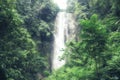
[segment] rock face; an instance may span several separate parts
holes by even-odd
[[[56,18],[55,24],[54,39],[53,47],[52,60],[52,70],[54,70],[58,69],[64,65],[65,64],[65,60],[61,60],[61,58],[64,52],[65,46],[65,42],[69,40],[69,41],[74,39],[75,37],[75,32],[76,34],[75,30],[76,31],[75,25],[75,21],[74,16],[70,13],[63,12],[59,12]]]

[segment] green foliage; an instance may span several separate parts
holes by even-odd
[[[83,80],[88,79],[89,80],[89,78],[92,78],[93,71],[88,68],[76,67],[71,67],[73,68],[68,67],[64,68],[63,66],[63,68],[57,71],[58,72],[53,72],[53,75],[52,75],[47,79],[44,80]]]
[[[38,53],[37,46],[35,42],[33,40],[30,34],[26,28],[24,27],[23,26],[24,21],[18,13],[16,9],[16,1],[14,0],[0,0],[0,79],[3,80],[30,80],[37,79],[36,74],[39,73],[44,72],[42,71],[46,68],[44,67],[47,66],[44,58],[39,54]]]
[[[53,4],[52,0],[34,0],[28,1],[22,0],[18,0],[17,5],[18,12],[22,15],[21,16],[24,20],[24,25],[28,30],[32,37],[35,41],[37,43],[38,49],[40,52],[41,50],[41,54],[45,57],[50,54],[51,47],[51,43],[53,40],[53,34],[52,34],[54,27],[54,21],[58,11],[59,11],[58,7],[54,4]],[[48,51],[45,50],[47,49]]]
[[[56,17],[58,11],[59,11],[58,7],[54,4],[53,4],[52,0],[26,0],[28,1],[24,0],[18,0],[17,3],[17,9],[19,13],[23,19],[24,20],[24,24],[23,24],[26,29],[27,27],[27,29],[30,34],[32,38],[35,42],[37,46],[37,51],[41,52],[38,54],[41,55],[44,60],[43,61],[44,65],[43,63],[41,70],[40,68],[38,71],[40,70],[40,74],[43,76],[47,76],[50,69],[50,55],[52,47],[50,46],[53,44],[51,44],[53,40],[53,34],[52,34],[54,27],[54,21]],[[48,72],[46,72],[47,70]]]
[[[100,23],[102,22],[98,21],[97,16],[98,15],[94,15],[89,19],[91,20],[82,20],[81,23],[82,27],[83,26],[80,34],[83,41],[84,43],[84,41],[88,43],[86,43],[87,45],[86,46],[92,49],[90,49],[91,54],[92,53],[94,52],[91,52],[91,51],[96,50],[99,52],[102,51],[101,48],[102,50],[101,46],[102,48],[105,44],[106,32],[105,26]],[[101,50],[98,51],[99,48]],[[97,47],[97,49],[93,49],[96,48]]]
[[[79,24],[78,27],[80,31],[78,31],[77,38],[80,38],[76,41],[73,41],[68,43],[67,46],[67,50],[66,48],[64,56],[66,59],[66,65],[62,68],[51,75],[47,80],[118,80],[120,79],[119,75],[120,75],[120,51],[120,35],[120,30],[119,25],[120,27],[120,21],[119,19],[120,15],[118,12],[120,11],[119,4],[120,1],[118,0],[76,0],[74,1],[70,1],[69,3],[69,7],[68,12],[72,12],[76,17],[76,22]]]
[[[120,14],[120,0],[79,0],[69,1],[69,7],[68,12],[72,12],[76,17],[76,22],[79,24],[78,27],[80,30],[77,35],[78,40],[69,42],[65,51],[66,65],[62,68],[57,71],[54,71],[51,75],[49,74],[50,68],[49,58],[51,50],[51,45],[53,38],[52,32],[54,28],[54,21],[56,16],[59,9],[56,5],[52,3],[52,0],[0,0],[0,80],[37,80],[38,78],[42,79],[43,77],[50,76],[45,80],[119,80],[120,78],[120,41],[120,18],[119,20]],[[40,76],[36,75],[40,73]]]
[[[98,21],[98,16],[94,14],[91,18],[86,20],[82,20],[80,24],[82,25],[81,31],[80,34],[80,39],[82,40],[77,42],[75,41],[69,43],[65,54],[65,59],[66,57],[67,61],[65,68],[63,69],[58,70],[58,72],[54,73],[52,73],[54,74],[47,79],[49,80],[62,80],[60,79],[67,80],[95,80],[100,78],[100,71],[101,67],[103,67],[106,63],[106,57],[109,57],[106,55],[104,55],[105,50],[106,46],[106,26],[102,24],[102,23],[99,19]]]

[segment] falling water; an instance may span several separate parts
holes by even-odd
[[[61,58],[64,53],[65,45],[65,43],[69,40],[73,40],[75,37],[75,21],[74,17],[72,13],[68,13],[65,11],[67,7],[67,0],[53,0],[59,7],[60,9],[64,10],[63,12],[59,12],[57,15],[55,22],[54,37],[53,49],[52,58],[52,70],[56,70],[63,66],[65,63],[66,62],[64,58],[64,60],[62,59]]]
[[[64,65],[65,64],[65,60],[61,60],[62,54],[63,56],[64,50],[62,49],[65,49],[65,43],[66,41],[71,39],[72,40],[75,36],[75,21],[72,14],[70,13],[63,12],[59,12],[56,19],[55,24],[54,40],[53,48],[55,49],[53,49],[52,64],[52,69],[54,70],[58,69]]]
[[[63,50],[61,50],[65,48],[65,42],[64,44],[65,39],[64,34],[64,27],[66,27],[66,26],[65,22],[66,24],[65,12],[59,12],[56,19],[55,26],[54,42],[54,48],[53,55],[53,59],[52,64],[53,62],[52,67],[52,69],[57,69],[64,65],[65,64],[65,60],[60,60],[60,58],[63,54]]]

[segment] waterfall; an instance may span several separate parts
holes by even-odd
[[[57,15],[55,23],[54,40],[53,47],[52,62],[52,70],[56,70],[63,66],[65,64],[65,60],[61,60],[62,54],[63,56],[64,50],[62,49],[65,49],[65,43],[67,40],[71,40],[75,38],[75,22],[74,17],[71,13],[63,12],[59,12]]]
[[[76,32],[75,25],[75,21],[74,17],[72,13],[68,13],[66,12],[67,6],[67,0],[53,0],[53,2],[57,4],[62,11],[58,13],[55,21],[54,36],[53,48],[52,55],[52,66],[51,64],[52,70],[56,70],[63,66],[63,64],[64,66],[66,62],[65,59],[61,59],[62,55],[64,54],[65,44],[68,40],[69,40],[69,41],[74,39],[75,37],[75,30]]]
[[[64,27],[66,27],[66,23],[65,25],[66,21],[65,15],[66,16],[65,12],[59,12],[56,19],[55,26],[54,40],[54,45],[53,43],[54,47],[53,54],[52,69],[57,69],[64,65],[65,64],[65,60],[60,60],[60,57],[64,54],[62,53],[65,51],[61,50],[65,48],[65,41],[64,43],[65,39],[64,34],[65,36],[64,31]]]

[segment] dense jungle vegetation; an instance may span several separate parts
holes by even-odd
[[[51,65],[50,58],[52,46],[53,38],[54,23],[57,13],[60,11],[57,5],[52,2],[52,0],[0,0],[0,80],[120,80],[120,0],[68,0],[68,7],[67,12],[72,13],[75,15],[77,25],[76,27],[78,28],[76,33],[77,39],[68,43],[63,57],[66,59],[66,65],[56,71],[51,71]]]
[[[67,60],[66,65],[62,68],[57,71],[53,72],[53,74],[46,79],[49,80],[120,80],[120,0],[69,0],[68,4],[69,4],[67,11],[68,12],[73,13],[76,17],[76,21],[78,25],[77,34],[76,34],[78,38],[77,40],[67,43],[67,49],[65,50],[65,54],[64,56]]]
[[[54,20],[59,9],[58,8],[51,0],[0,0],[0,80],[37,80],[49,75],[50,70],[49,61],[50,50],[52,47],[50,46],[52,42],[53,37],[52,34],[54,22]],[[46,50],[47,48],[47,52]]]

